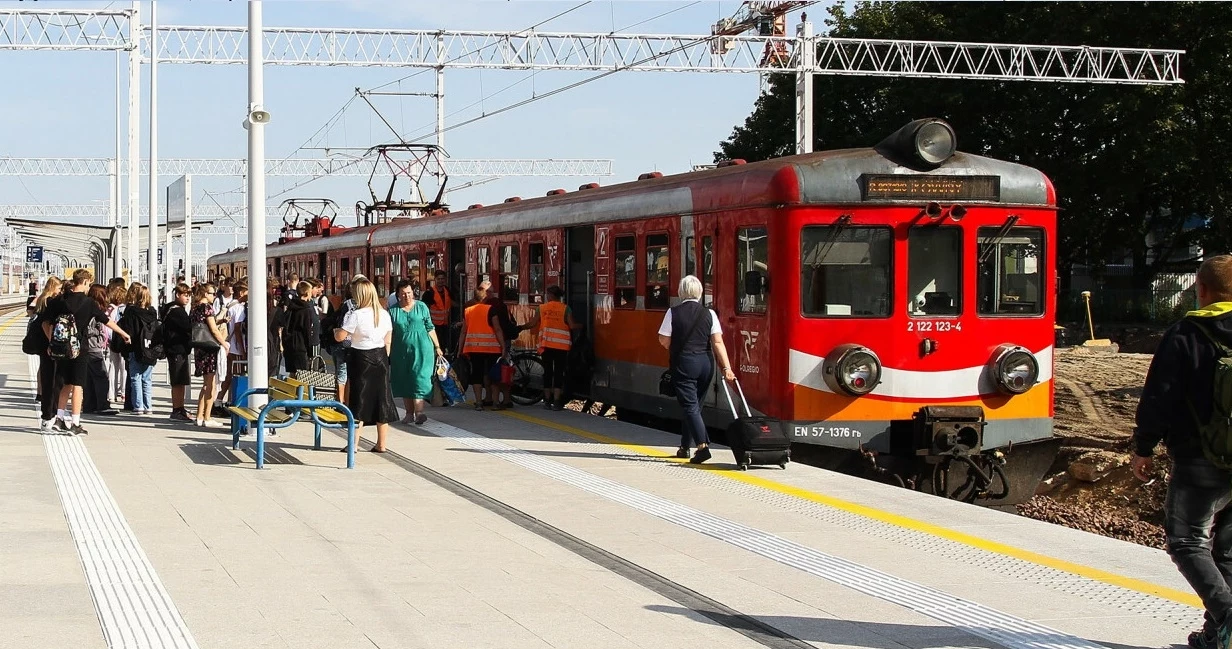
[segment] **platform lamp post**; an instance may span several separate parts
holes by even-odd
[[[247,113],[243,123],[248,132],[247,186],[248,190],[248,273],[251,283],[248,301],[248,314],[249,330],[254,332],[249,345],[248,389],[268,388],[268,360],[271,350],[267,346],[267,285],[265,239],[266,207],[264,126],[271,120],[263,105],[263,33],[261,0],[249,0],[248,48],[249,98]],[[255,395],[250,398],[249,407],[256,409],[268,402],[264,395]]]

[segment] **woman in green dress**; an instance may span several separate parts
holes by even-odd
[[[403,398],[406,414],[401,423],[422,425],[426,420],[424,413],[424,399],[430,395],[432,387],[432,377],[437,359],[442,353],[428,307],[422,302],[415,299],[413,285],[409,280],[401,280],[396,287],[397,304],[390,312],[393,329],[390,362],[390,376],[393,396]]]

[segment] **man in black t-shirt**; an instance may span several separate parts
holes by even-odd
[[[74,273],[68,289],[63,295],[49,302],[38,321],[48,339],[52,336],[53,327],[58,317],[68,313],[74,317],[79,340],[84,345],[89,325],[94,322],[99,322],[123,338],[126,343],[131,343],[131,337],[113,322],[96,302],[88,297],[87,292],[93,280],[92,271],[81,269]],[[65,358],[56,360],[56,371],[65,381],[59,397],[57,417],[51,425],[51,429],[75,434],[84,434],[88,432],[80,424],[80,416],[82,409],[83,389],[88,373],[88,357],[84,352],[72,359]]]

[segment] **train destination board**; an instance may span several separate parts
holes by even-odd
[[[959,200],[1000,201],[1000,178],[996,176],[936,176],[882,175],[865,174],[861,177],[864,200],[880,199],[899,200],[923,200],[936,201]]]

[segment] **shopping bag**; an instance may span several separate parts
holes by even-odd
[[[442,357],[437,359],[436,370],[436,381],[443,395],[445,400],[449,401],[451,405],[466,402],[465,394],[459,383],[455,372],[446,359]]]

